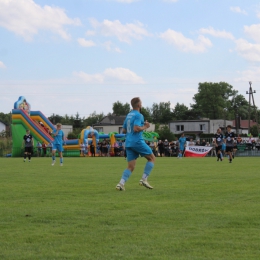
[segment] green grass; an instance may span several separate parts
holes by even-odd
[[[64,166],[60,167],[58,163],[52,168],[50,158],[33,158],[31,163],[23,163],[22,158],[0,158],[0,260],[69,259],[157,259],[259,259],[260,253],[260,202],[259,158],[236,158],[231,165],[226,160],[217,163],[215,158],[184,158],[180,160],[173,158],[157,158],[156,165],[148,181],[155,189],[149,190],[138,185],[145,163],[144,159],[138,159],[136,169],[126,184],[126,192],[121,192],[114,190],[126,165],[124,158],[65,158]]]

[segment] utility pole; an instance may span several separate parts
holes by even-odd
[[[251,109],[251,97],[252,95],[252,99],[255,112],[255,119],[257,126],[257,131],[258,129],[257,114],[256,106],[255,105],[254,98],[253,94],[257,92],[255,90],[253,91],[251,86],[252,84],[251,80],[250,82],[249,80],[249,91],[246,91],[246,94],[249,94],[249,100],[248,115],[248,135],[250,132],[250,125]]]

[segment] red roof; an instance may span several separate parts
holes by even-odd
[[[248,120],[240,120],[240,127],[238,128],[248,129]],[[257,123],[252,120],[250,120],[250,127],[255,126],[253,125],[257,125]],[[236,120],[233,120],[233,126],[235,129],[236,125]]]

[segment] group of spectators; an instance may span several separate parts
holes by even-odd
[[[103,157],[112,156],[125,156],[125,142],[121,140],[117,140],[112,146],[110,141],[106,139],[103,139],[100,143],[99,141],[97,145],[96,148],[92,142],[89,146],[84,144],[81,144],[81,152],[82,156],[86,156],[87,153],[90,152],[90,153],[92,157],[99,156]]]
[[[45,144],[43,141],[42,143],[38,141],[36,146],[37,148],[37,156],[40,157],[43,155],[45,158],[47,154],[47,149],[48,151],[49,149],[49,153],[48,154],[51,154],[52,150],[52,143]]]

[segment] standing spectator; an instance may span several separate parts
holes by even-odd
[[[197,140],[195,144],[195,146],[200,146],[200,140]]]
[[[37,148],[37,157],[41,156],[42,147],[42,143],[41,145],[40,141],[38,141],[36,146]]]
[[[30,130],[26,130],[26,135],[24,135],[23,139],[23,143],[22,148],[23,146],[25,150],[24,151],[24,163],[26,160],[27,155],[29,163],[31,159],[31,155],[33,151],[33,138],[31,134],[30,135]]]
[[[90,145],[90,152],[92,157],[95,157],[95,147],[93,143],[93,141]]]
[[[242,139],[239,134],[237,138],[236,137],[237,143],[237,144],[241,144],[242,143]]]
[[[211,147],[210,143],[208,142],[207,141],[205,146],[207,147]],[[211,154],[209,153],[206,155],[209,156]]]
[[[101,144],[99,141],[97,145],[96,151],[99,157],[100,155],[101,157]]]
[[[211,156],[214,156],[215,158],[216,154],[216,144],[214,140],[213,139],[212,143]]]
[[[195,144],[193,140],[194,139],[190,139],[189,144],[189,146],[194,146]]]
[[[80,144],[80,148],[81,156],[84,156],[85,158],[85,144],[83,142]]]
[[[122,156],[124,152],[123,143],[120,139],[118,142],[119,155]]]
[[[108,144],[105,138],[101,143],[101,156],[107,156],[108,151],[108,147],[107,146]]]
[[[158,143],[158,148],[160,155],[161,158],[164,153],[164,145],[162,141],[160,139]]]
[[[154,155],[156,156],[155,142],[154,144],[153,140],[151,143],[150,141],[150,147]]]
[[[51,142],[49,142],[47,146],[47,147],[49,150],[48,156],[52,154],[52,148],[53,146]]]
[[[164,152],[165,156],[169,156],[169,143],[167,139],[165,139],[164,143],[163,141],[164,148]]]
[[[46,157],[47,149],[47,147],[45,143],[43,142],[42,141],[42,146],[43,156]]]
[[[206,146],[206,142],[205,139],[203,139],[201,145],[202,146]]]

